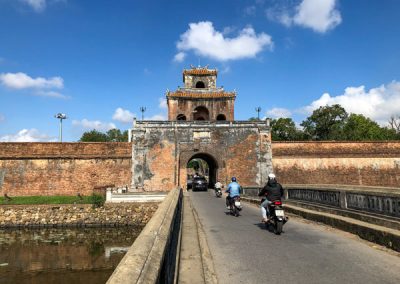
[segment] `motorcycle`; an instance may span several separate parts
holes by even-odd
[[[222,197],[222,193],[221,188],[215,188],[215,194],[217,198],[221,198]]]
[[[235,197],[231,199],[230,204],[230,212],[233,216],[238,217],[239,215],[239,213],[242,209],[240,200],[240,196],[235,196]]]
[[[269,222],[266,223],[267,228],[267,230],[269,225],[272,225],[274,229],[275,234],[279,235],[281,234],[283,229],[283,225],[287,222],[288,218],[288,217],[285,216],[284,211],[282,205],[282,201],[278,200],[277,201],[273,201],[269,206],[269,214],[270,218]]]

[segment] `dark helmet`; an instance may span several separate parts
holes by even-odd
[[[232,177],[231,180],[232,182],[236,182],[236,177]]]

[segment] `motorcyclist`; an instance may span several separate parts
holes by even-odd
[[[238,182],[237,181],[236,177],[232,177],[231,179],[231,183],[228,186],[225,192],[229,194],[227,195],[226,199],[226,203],[227,209],[230,209],[231,200],[235,197],[238,196],[240,196],[240,186]]]
[[[217,193],[217,192],[222,190],[222,186],[223,187],[221,182],[219,181],[221,180],[217,180],[217,183],[215,183],[214,188],[216,195]]]
[[[281,184],[277,182],[275,174],[271,173],[268,176],[268,181],[264,187],[260,192],[258,196],[262,197],[261,203],[260,208],[261,206],[262,218],[262,222],[268,222],[269,220],[269,205],[274,201],[281,200],[281,199],[283,195],[283,188]]]

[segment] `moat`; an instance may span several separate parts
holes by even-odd
[[[66,283],[105,283],[128,249],[139,234],[143,227],[120,227],[118,228],[55,228],[0,230],[0,283],[57,283],[61,284]]]

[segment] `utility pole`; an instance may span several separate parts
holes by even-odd
[[[60,120],[59,133],[59,142],[62,142],[62,121],[63,119],[67,119],[67,118],[66,114],[61,113],[57,113],[54,117]]]
[[[140,110],[142,114],[142,119],[141,119],[143,122],[144,118],[144,112],[146,111],[146,107],[142,106],[141,105]]]
[[[261,110],[261,107],[256,107],[255,109],[257,113],[257,119],[260,120],[260,118],[259,114]]]

